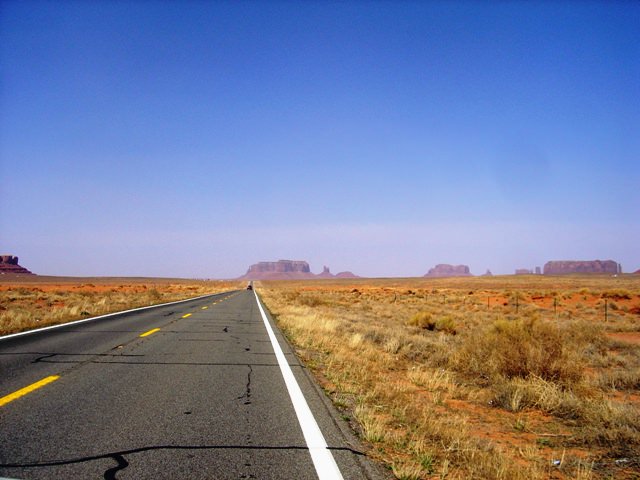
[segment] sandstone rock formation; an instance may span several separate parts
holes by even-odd
[[[485,273],[480,276],[493,276],[492,272],[488,269],[487,269]]]
[[[247,274],[282,273],[310,273],[310,269],[309,264],[305,261],[280,260],[276,262],[260,262],[250,266]]]
[[[0,274],[34,274],[18,264],[18,257],[11,255],[0,255]]]
[[[515,271],[515,275],[529,275],[533,274],[533,271],[529,269],[516,269]]]
[[[349,271],[343,271],[345,272],[340,272],[335,275],[336,278],[360,278],[359,276]]]
[[[325,266],[322,273],[318,274],[313,274],[310,270],[309,264],[305,261],[280,260],[276,262],[260,262],[250,266],[246,274],[239,278],[246,280],[275,280],[298,279],[346,278],[359,278],[351,272],[342,272],[334,275],[330,272],[329,268]]]
[[[331,274],[329,267],[325,266],[324,265],[323,270],[320,274],[317,275],[318,278],[333,278],[334,276],[335,275]]]
[[[617,274],[622,273],[621,265],[612,260],[607,260],[603,261],[599,260],[594,260],[592,261],[550,261],[545,264],[543,271],[544,275],[582,274]]]
[[[430,269],[427,274],[423,275],[426,277],[448,277],[467,276],[471,276],[471,274],[468,266],[464,265],[456,265],[456,266],[448,264],[439,264]]]

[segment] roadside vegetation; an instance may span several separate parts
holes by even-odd
[[[358,280],[257,283],[257,287],[271,313],[342,414],[369,447],[368,454],[384,463],[398,479],[577,479],[640,478],[640,276],[603,277],[544,277],[527,276],[454,279]]]
[[[58,281],[33,277],[30,281],[0,283],[0,335],[8,334],[134,308],[190,298],[237,288],[242,288],[243,284],[236,282],[140,279],[83,279],[84,281],[70,280]]]

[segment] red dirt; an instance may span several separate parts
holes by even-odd
[[[640,345],[640,332],[614,332],[606,334],[611,338],[621,341],[633,344],[637,344]]]

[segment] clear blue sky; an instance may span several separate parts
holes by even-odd
[[[507,273],[561,259],[615,259],[629,272],[640,267],[640,3],[628,1],[368,2],[28,2],[0,2],[0,252],[19,255],[21,264],[37,273],[55,275],[134,275],[226,278],[242,275],[251,263],[282,258],[308,260],[316,273],[325,265],[367,276],[420,276],[437,263],[468,264],[473,273]]]

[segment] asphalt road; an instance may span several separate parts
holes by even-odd
[[[321,479],[338,478],[353,479],[380,478],[379,470],[369,463],[331,405],[295,357],[270,318],[263,320],[256,297],[252,291],[236,291],[95,320],[29,335],[0,339],[0,477],[27,479],[75,478],[136,479],[182,478],[197,479]],[[282,350],[281,361],[288,365],[320,430],[322,441],[311,437],[314,427],[304,426],[304,409],[294,402],[266,326],[270,325]]]

